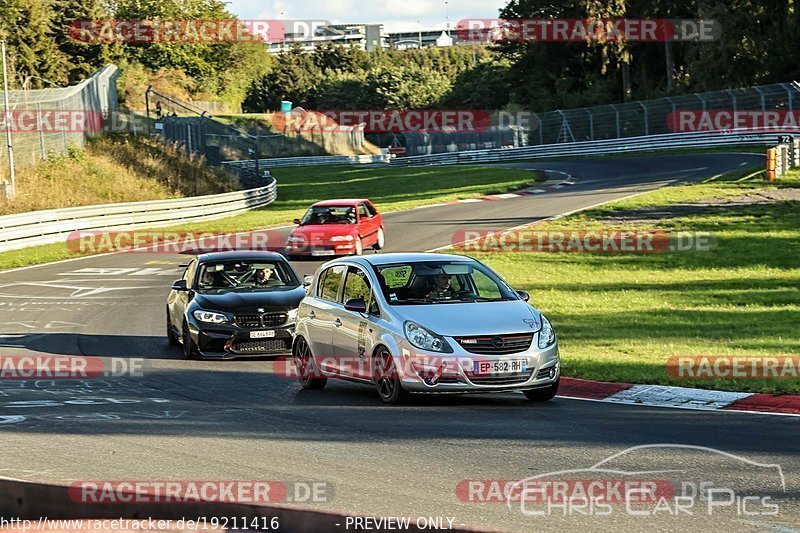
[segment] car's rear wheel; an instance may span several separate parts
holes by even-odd
[[[182,338],[183,351],[185,359],[196,359],[198,355],[197,349],[190,335],[188,325],[185,321],[183,325]]]
[[[375,245],[374,244],[374,249],[378,250],[382,249],[385,245],[385,236],[383,228],[379,228]]]
[[[169,345],[174,346],[178,346],[180,343],[180,341],[175,333],[174,328],[171,322],[171,318],[170,315],[169,310],[167,307],[166,320],[166,325],[167,337]]]
[[[409,392],[403,388],[391,353],[383,347],[376,355],[374,359],[375,363],[375,378],[377,386],[378,395],[383,402],[389,404],[397,404],[407,402],[410,396]]]
[[[303,389],[313,389],[318,390],[324,388],[327,382],[327,378],[322,377],[316,365],[312,354],[310,348],[304,338],[300,337],[295,345],[293,349],[293,355],[296,362],[298,379],[300,384]]]
[[[363,254],[363,246],[361,238],[360,237],[356,237],[355,248],[355,255],[359,256]]]
[[[559,386],[559,379],[556,382],[549,386],[543,388],[527,390],[523,391],[523,393],[528,400],[535,402],[543,402],[551,400],[557,394]]]

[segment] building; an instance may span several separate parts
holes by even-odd
[[[270,52],[277,53],[299,46],[303,52],[311,52],[319,44],[325,45],[329,43],[346,47],[355,46],[368,52],[373,52],[379,49],[394,49],[399,50],[434,47],[448,47],[460,43],[456,32],[445,30],[428,30],[413,32],[402,32],[384,33],[382,24],[343,24],[341,25],[321,25],[314,28],[312,36],[304,32],[286,33],[281,41],[267,44]]]

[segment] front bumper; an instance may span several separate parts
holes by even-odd
[[[320,244],[309,246],[305,244],[297,244],[287,243],[285,247],[285,251],[287,255],[295,256],[318,257],[334,257],[338,256],[351,255],[356,252],[355,241],[349,242],[341,242],[325,244]]]
[[[292,322],[279,327],[271,328],[244,328],[229,324],[208,324],[195,321],[189,323],[189,333],[196,346],[200,356],[209,359],[229,359],[236,358],[286,355],[290,355],[295,324]],[[251,332],[270,330],[275,332],[274,337],[262,338],[251,338]]]
[[[536,389],[550,386],[560,379],[560,356],[557,342],[544,349],[538,349],[538,333],[527,350],[516,353],[500,355],[477,354],[466,351],[451,339],[447,339],[454,348],[454,353],[448,354],[422,351],[413,347],[405,340],[400,344],[396,364],[401,365],[400,378],[403,387],[410,392],[425,393],[450,393],[495,392]],[[525,370],[503,374],[475,374],[475,362],[496,362],[525,361],[526,366]]]

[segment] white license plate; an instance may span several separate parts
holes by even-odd
[[[527,367],[527,362],[524,360],[504,360],[500,361],[474,361],[474,374],[478,375],[495,374],[502,374],[521,373],[526,371]]]
[[[251,331],[250,334],[250,339],[265,338],[270,338],[275,337],[275,333],[276,334],[274,330],[269,330],[265,331]]]
[[[336,253],[332,250],[312,250],[312,256],[332,256]]]

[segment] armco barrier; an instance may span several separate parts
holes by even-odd
[[[0,217],[0,251],[14,250],[30,246],[55,243],[64,240],[71,232],[92,230],[150,228],[191,221],[213,220],[268,205],[277,198],[277,183],[273,177],[267,185],[259,188],[220,194],[171,200],[162,200],[101,205],[39,211],[4,216]]]
[[[302,166],[341,165],[374,164],[389,164],[395,156],[392,154],[381,154],[379,155],[332,156],[293,157],[279,158],[259,159],[258,162],[259,169]],[[223,162],[223,165],[230,165],[249,168],[253,168],[255,165],[253,160],[242,160],[240,161],[229,161]]]
[[[257,505],[211,502],[175,503],[122,503],[104,504],[74,503],[69,496],[69,487],[0,479],[0,518],[31,520],[35,525],[42,517],[50,520],[73,519],[114,518],[172,520],[177,521],[183,519],[189,520],[206,519],[210,526],[212,518],[252,522],[253,518],[265,519],[268,525],[273,517],[278,519],[279,527],[275,530],[284,533],[304,532],[309,533],[341,531],[357,529],[353,527],[347,528],[347,516],[355,516],[304,507],[284,505]],[[422,531],[413,520],[403,531]],[[455,527],[449,530],[456,533],[476,530]]]
[[[525,159],[542,159],[560,157],[575,157],[643,153],[662,151],[723,147],[733,145],[778,145],[783,132],[753,133],[731,131],[724,132],[680,133],[595,141],[573,142],[569,143],[455,152],[397,158],[391,161],[391,165],[444,165],[495,162]]]

